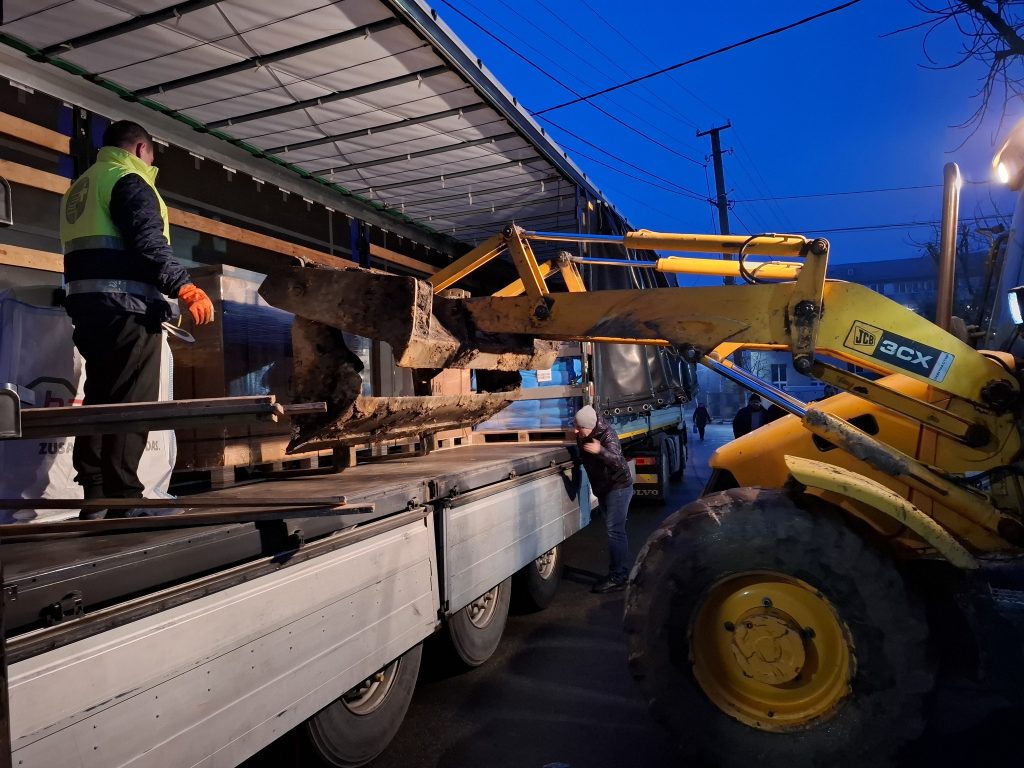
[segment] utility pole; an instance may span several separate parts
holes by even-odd
[[[724,235],[730,234],[728,215],[728,202],[725,189],[724,173],[720,137],[720,132],[731,127],[731,120],[724,125],[715,127],[703,132],[697,132],[696,136],[700,137],[711,134],[712,152],[716,182],[717,201],[716,205],[718,209],[719,217],[720,233]],[[735,279],[727,276],[724,280],[725,284],[730,285],[735,283]],[[722,253],[723,259],[732,260],[732,254]]]

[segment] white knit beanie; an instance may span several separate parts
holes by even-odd
[[[596,427],[598,416],[594,408],[590,405],[586,405],[579,410],[575,415],[575,424],[581,428],[590,429]]]

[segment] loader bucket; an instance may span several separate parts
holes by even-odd
[[[558,343],[515,334],[484,334],[476,331],[460,301],[434,295],[432,286],[426,281],[357,268],[345,269],[290,267],[273,273],[261,285],[259,293],[271,305],[305,318],[354,334],[387,342],[392,348],[397,366],[424,369],[467,368],[509,371],[550,368],[557,355]]]
[[[372,443],[476,425],[506,407],[515,396],[507,393],[474,395],[399,397],[378,398],[362,396],[362,362],[347,346],[342,332],[336,328],[296,316],[292,328],[294,371],[292,385],[294,401],[299,402],[327,402],[327,413],[294,417],[296,432],[288,447],[289,452]]]
[[[392,397],[385,398],[359,396],[347,409],[331,422],[321,424],[314,429],[300,427],[298,435],[288,445],[288,452],[374,443],[465,427],[481,422],[508,406],[513,401],[509,396],[500,394],[468,394],[445,396]]]

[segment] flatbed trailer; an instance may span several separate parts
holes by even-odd
[[[501,444],[457,447],[420,456],[363,464],[336,474],[259,482],[212,492],[233,502],[250,500],[255,511],[263,498],[342,499],[358,513],[154,531],[83,533],[5,538],[0,546],[4,570],[12,764],[19,766],[235,766],[292,729],[327,764],[358,764],[380,752],[397,729],[409,702],[423,639],[446,627],[459,657],[469,665],[480,663],[497,647],[507,612],[511,576],[552,560],[550,553],[589,520],[590,492],[567,447]]]

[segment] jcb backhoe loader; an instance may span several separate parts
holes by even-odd
[[[723,355],[742,346],[790,350],[794,368],[845,391],[809,408],[776,391],[773,398],[794,415],[749,434],[715,455],[708,494],[672,515],[645,545],[631,576],[625,619],[632,669],[655,717],[669,725],[684,749],[718,764],[873,764],[896,757],[901,746],[922,731],[924,699],[934,684],[933,639],[962,626],[950,598],[929,625],[921,586],[951,593],[1011,571],[1024,552],[1021,369],[1015,353],[1019,328],[1004,310],[995,311],[987,339],[996,349],[980,352],[966,341],[863,286],[826,279],[829,243],[796,235],[708,236],[632,232],[620,237],[529,232],[513,225],[426,281],[355,270],[296,269],[269,279],[261,291],[267,300],[306,319],[297,326],[296,375],[303,397],[333,403],[330,415],[302,429],[295,444],[345,442],[354,400],[338,392],[343,376],[324,373],[323,361],[345,357],[340,329],[389,341],[400,364],[418,369],[418,379],[449,366],[505,371],[549,365],[559,339],[672,346],[683,358],[743,379]],[[669,271],[735,276],[747,281],[742,285],[586,292],[577,265],[598,260],[563,253],[548,264],[537,263],[532,242],[616,242],[629,249],[732,254],[735,260],[672,257],[645,265]],[[508,251],[521,279],[493,296],[473,298],[445,291],[472,270]],[[1016,303],[1024,247],[1013,232],[1000,292]],[[429,423],[430,398],[410,398],[407,404],[392,403],[395,426],[405,417]],[[483,394],[480,409],[467,402],[467,422],[487,411],[496,396]],[[558,273],[567,290],[554,292],[546,282]],[[1005,165],[1019,158],[1010,146],[1000,155]],[[384,303],[390,309],[383,327],[375,310]],[[918,563],[928,566],[928,578],[913,577]],[[459,419],[448,408],[445,424]]]

